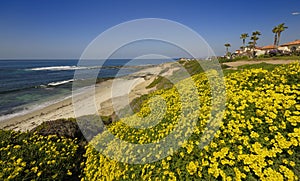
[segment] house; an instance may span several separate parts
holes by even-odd
[[[275,54],[275,55],[279,53],[282,55],[289,55],[294,51],[299,51],[300,53],[300,40],[297,40],[283,44],[279,46],[273,45],[267,45],[267,46],[251,48],[252,47],[246,47],[240,50],[236,50],[234,54],[235,55],[239,56],[248,55],[246,56],[253,55],[258,56],[262,55],[271,54]]]
[[[255,50],[255,55],[258,56],[263,55],[267,52],[262,48],[264,47],[255,47],[254,52]]]
[[[246,56],[253,55],[253,53],[254,51],[256,56],[261,55],[265,53],[265,51],[262,51],[261,47],[257,47],[257,46],[254,48],[246,47],[241,50],[236,50],[234,54],[240,56]]]
[[[278,47],[279,50],[291,52],[296,51],[300,51],[300,40],[297,40],[283,44]]]
[[[268,45],[266,46],[261,47],[257,47],[255,48],[256,56],[258,56],[268,54],[269,52],[277,49],[278,48],[274,45]]]

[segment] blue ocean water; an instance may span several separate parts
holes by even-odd
[[[30,111],[34,106],[42,105],[47,102],[57,100],[71,95],[73,78],[75,70],[85,75],[83,76],[88,79],[91,72],[101,70],[98,74],[98,78],[112,77],[130,74],[139,70],[141,66],[165,63],[171,61],[158,59],[152,60],[144,59],[140,60],[118,59],[111,59],[106,61],[100,60],[86,60],[85,66],[77,66],[79,60],[0,60],[0,121],[26,111]]]

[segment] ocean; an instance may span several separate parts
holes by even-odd
[[[77,66],[79,60],[0,60],[0,121],[38,109],[72,96],[72,84],[75,71],[79,71],[80,74],[83,74],[85,79],[94,78],[89,76],[91,72],[101,70],[98,74],[98,78],[106,78],[127,75],[135,72],[141,69],[142,66],[159,64],[167,62],[170,62],[170,60],[157,59],[153,60],[146,59],[136,60],[133,61],[128,59],[111,59],[104,62],[103,60],[85,60],[89,62],[84,67],[80,66]]]

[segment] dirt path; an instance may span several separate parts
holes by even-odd
[[[270,64],[288,64],[296,61],[300,61],[298,60],[247,60],[243,61],[229,62],[223,63],[224,64],[230,66],[230,67],[235,68],[240,66],[245,65],[259,64],[264,62]]]

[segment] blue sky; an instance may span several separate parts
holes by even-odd
[[[89,43],[101,33],[111,27],[129,20],[144,18],[160,18],[172,20],[185,25],[199,33],[209,44],[217,55],[223,55],[225,51],[224,44],[228,42],[232,44],[231,51],[237,49],[241,46],[240,33],[250,33],[258,29],[263,34],[257,44],[260,46],[272,44],[273,40],[273,35],[271,31],[274,26],[284,22],[289,28],[282,34],[281,43],[300,39],[300,15],[296,15],[300,10],[300,0],[264,0],[230,1],[221,0],[193,1],[173,1],[151,0],[138,0],[102,1],[50,0],[1,0],[0,5],[0,58],[22,58],[26,59],[35,58],[79,58],[82,53]],[[175,51],[173,56],[180,56]],[[131,57],[130,53],[126,56]]]

